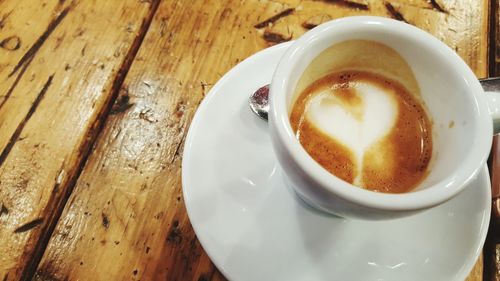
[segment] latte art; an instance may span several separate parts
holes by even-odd
[[[342,179],[357,186],[375,191],[397,193],[409,191],[425,177],[432,151],[431,124],[421,104],[404,86],[383,76],[373,73],[357,71],[346,71],[327,75],[313,83],[300,94],[293,107],[290,120],[297,137],[304,148],[317,162],[330,172]]]
[[[394,98],[392,93],[388,93],[383,89],[376,86],[365,81],[354,82],[344,87],[327,87],[310,98],[305,113],[305,118],[321,131],[350,149],[353,153],[357,166],[363,167],[363,156],[370,145],[386,135],[393,127],[395,123],[397,115],[398,105]],[[355,178],[353,184],[362,186],[361,177],[362,170]]]

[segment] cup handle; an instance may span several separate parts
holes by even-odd
[[[493,120],[499,120],[500,118],[500,92],[495,92],[487,91],[485,92],[488,106],[489,112]]]
[[[500,77],[491,78],[480,80],[480,82],[485,92],[486,99],[488,104],[489,112],[493,120],[494,124],[495,132],[500,132]]]

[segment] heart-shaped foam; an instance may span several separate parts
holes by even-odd
[[[317,93],[309,102],[307,108],[306,118],[319,129],[352,150],[355,154],[358,161],[358,167],[362,168],[362,161],[365,150],[372,144],[389,133],[396,122],[398,107],[394,97],[394,93],[388,92],[388,89],[382,89],[374,85],[361,81],[351,84],[349,89],[359,102],[351,102],[346,99],[346,95],[342,94],[343,89],[336,89],[326,88],[321,92]],[[352,96],[348,99],[352,100]]]

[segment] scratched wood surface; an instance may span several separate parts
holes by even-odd
[[[68,194],[100,124],[107,105],[113,100],[112,93],[128,66],[129,53],[138,48],[141,33],[145,32],[141,26],[151,13],[151,4],[133,0],[109,2],[86,1],[82,2],[60,1],[14,1],[0,2],[1,31],[0,36],[0,126],[0,273],[2,280],[26,279],[39,260]]]
[[[461,0],[351,1],[264,0],[186,1],[54,1],[0,0],[0,164],[0,278],[7,280],[29,279],[46,280],[224,280],[203,251],[189,223],[181,194],[180,167],[184,139],[197,106],[212,85],[227,71],[241,60],[270,45],[295,38],[321,22],[349,15],[377,15],[396,18],[427,30],[448,44],[470,65],[478,77],[488,76],[488,15],[490,2],[486,0],[470,1]],[[479,260],[468,280],[482,280],[482,260]]]

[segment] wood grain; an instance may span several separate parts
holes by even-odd
[[[22,101],[18,97],[10,99],[19,83],[22,78],[37,52],[46,39],[58,26],[65,17],[70,9],[70,7],[61,5],[55,1],[42,7],[33,6],[33,9],[28,8],[28,3],[21,3],[14,1],[10,1],[2,4],[1,11],[5,11],[1,18],[1,23],[2,31],[0,39],[0,77],[4,78],[5,82],[0,84],[0,124],[1,128],[0,141],[0,147],[2,151],[1,161],[4,161],[6,152],[5,147],[8,145],[13,134],[26,115],[36,95],[35,91],[30,92]],[[43,79],[38,79],[31,85],[31,89],[41,89],[46,81],[42,81],[53,73],[48,72]],[[35,16],[36,9],[41,9],[40,17],[40,21],[35,24],[27,20]],[[12,102],[17,100],[18,103],[14,105]],[[36,75],[32,73],[33,79]]]
[[[4,280],[28,279],[35,269],[57,220],[89,149],[96,132],[103,120],[102,116],[111,100],[113,87],[124,75],[123,68],[128,69],[127,62],[139,35],[145,33],[142,23],[152,13],[150,3],[134,1],[99,2],[98,8],[95,1],[22,1],[15,0],[0,2],[0,106],[0,203],[2,211],[0,215],[0,278]]]
[[[197,241],[188,220],[181,195],[180,163],[184,138],[197,106],[211,86],[230,68],[253,53],[270,45],[298,37],[308,29],[326,20],[349,15],[369,14],[396,17],[421,27],[435,34],[456,50],[480,77],[487,76],[487,1],[478,1],[473,4],[467,1],[428,2],[424,1],[243,1],[221,1],[165,1],[161,3],[139,52],[121,88],[117,103],[75,186],[46,250],[36,274],[37,280],[223,280],[222,276],[213,266]],[[480,260],[468,280],[481,280],[482,268]]]
[[[491,0],[490,19],[490,42],[489,46],[490,54],[490,77],[500,76],[500,0]]]
[[[196,108],[208,89],[226,71],[237,62],[265,45],[257,31],[250,25],[243,28],[245,21],[258,22],[258,15],[273,15],[275,4],[260,5],[256,2],[248,2],[246,6],[233,8],[232,2],[219,2],[193,1],[187,6],[184,1],[170,1],[161,3],[150,29],[122,87],[120,99],[125,96],[131,106],[126,110],[110,116],[102,135],[86,165],[50,242],[37,273],[37,279],[86,279],[86,273],[95,268],[106,268],[94,272],[91,278],[95,280],[151,279],[168,280],[213,280],[222,279],[202,250],[189,224],[181,195],[180,168],[183,141],[190,121]],[[250,39],[246,45],[235,44],[246,38]]]
[[[418,0],[396,1],[343,1],[322,0],[318,1],[280,1],[284,6],[281,10],[288,8],[294,8],[294,13],[260,30],[261,34],[277,34],[284,39],[295,38],[304,32],[304,26],[311,27],[315,25],[309,23],[320,22],[349,15],[374,15],[395,18],[411,24],[429,32],[447,44],[463,58],[474,71],[480,79],[488,76],[488,21],[489,1],[485,0],[475,1],[465,1],[455,0],[443,1],[439,0],[433,1]],[[358,3],[353,5],[344,3]]]

